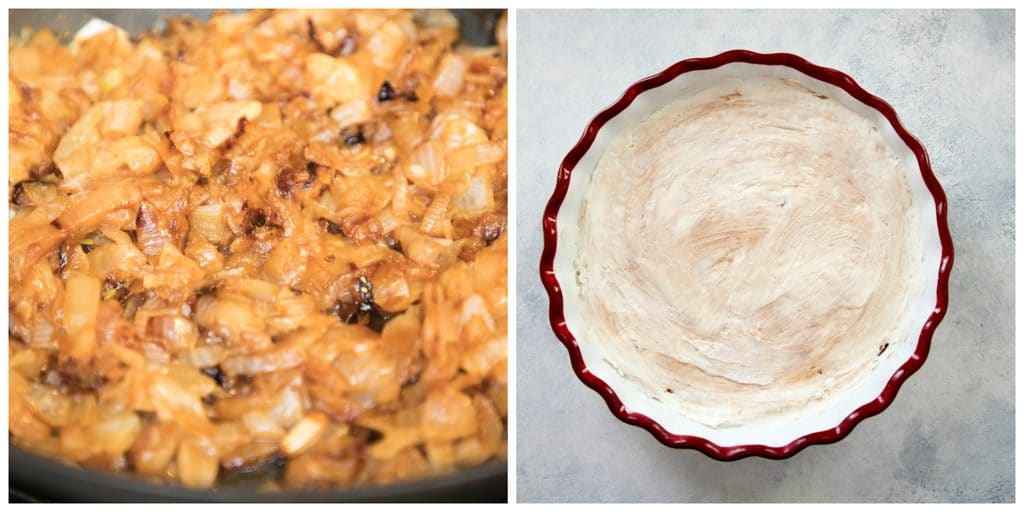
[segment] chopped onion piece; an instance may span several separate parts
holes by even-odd
[[[158,417],[164,421],[172,421],[176,422],[187,431],[203,434],[207,434],[213,431],[213,425],[209,422],[199,398],[191,394],[173,379],[163,375],[153,375],[149,390]]]
[[[26,181],[21,183],[22,192],[30,204],[35,205],[44,205],[57,197],[57,186],[51,183],[36,181]]]
[[[72,398],[64,394],[58,389],[45,385],[31,384],[28,392],[23,394],[26,401],[40,418],[51,426],[56,427],[62,427],[72,422],[71,413],[73,407]]]
[[[22,350],[12,355],[9,361],[9,367],[27,379],[35,379],[46,366],[47,362],[41,351],[29,350]]]
[[[155,256],[160,254],[163,247],[170,239],[170,235],[167,230],[162,226],[165,224],[163,217],[160,213],[153,205],[148,202],[141,202],[136,220],[136,229],[138,244],[142,253],[148,256]]]
[[[278,440],[285,436],[285,430],[270,416],[262,412],[251,411],[244,414],[242,418],[243,423],[249,431],[256,439],[263,440]]]
[[[129,455],[134,468],[139,474],[158,476],[165,470],[177,451],[180,437],[177,427],[173,423],[163,422],[151,423],[143,429],[132,447]]]
[[[64,300],[64,322],[67,335],[62,339],[61,352],[78,360],[87,361],[93,357],[96,347],[96,322],[99,306],[101,289],[102,285],[99,279],[91,276],[77,275],[69,278],[66,283],[66,290]]]
[[[478,426],[476,411],[470,397],[459,391],[448,387],[441,390],[436,390],[429,393],[424,402],[421,414],[420,429],[424,438],[432,440],[449,441],[474,434],[477,430]]]
[[[157,150],[142,137],[138,136],[129,136],[116,141],[111,145],[111,149],[127,166],[132,173],[137,176],[148,174],[154,172],[161,165],[162,161]]]
[[[205,368],[217,366],[225,355],[226,351],[224,347],[220,345],[207,345],[194,348],[189,354],[189,359],[193,366],[200,368]]]
[[[47,349],[55,347],[54,332],[55,328],[42,314],[36,314],[35,319],[34,326],[31,337],[31,346],[35,348]]]
[[[489,209],[493,203],[493,195],[489,184],[480,177],[475,177],[470,180],[469,185],[462,196],[452,202],[453,206],[470,213],[480,212]]]
[[[198,488],[211,486],[216,479],[219,469],[217,451],[210,441],[204,438],[195,438],[182,441],[178,449],[176,458],[179,477],[185,486]]]
[[[464,115],[457,112],[451,112],[437,116],[433,121],[431,129],[431,140],[441,141],[449,149],[488,142],[487,133]]]
[[[296,286],[306,269],[306,261],[308,254],[306,248],[290,239],[283,239],[275,245],[262,269],[264,276],[271,281],[286,286]]]
[[[257,101],[250,100],[248,101],[222,102],[214,105],[199,113],[200,117],[200,122],[203,128],[203,142],[207,147],[214,148],[219,146],[235,134],[242,119],[251,120],[256,119],[261,114],[262,104]]]
[[[320,412],[312,412],[303,417],[287,434],[281,441],[280,449],[286,456],[293,457],[300,454],[310,448],[319,438],[326,428],[329,422],[326,416]]]
[[[365,83],[358,68],[351,64],[347,58],[336,58],[320,53],[315,53],[307,56],[304,63],[307,83],[314,84],[312,92],[318,103],[329,105],[335,105],[356,99],[369,97],[368,83]]]
[[[114,174],[125,162],[111,150],[107,137],[122,137],[135,134],[143,120],[143,104],[141,100],[123,100],[99,102],[86,111],[62,137],[53,155],[53,160],[60,170],[64,178],[61,184],[61,188],[72,191],[82,190],[93,178]]]
[[[141,429],[141,421],[135,413],[130,411],[123,411],[91,427],[89,433],[95,444],[102,451],[112,456],[120,456],[132,446]]]
[[[231,235],[231,231],[227,223],[225,215],[225,209],[223,203],[211,203],[206,205],[198,206],[191,212],[189,221],[192,229],[213,244],[223,244],[227,242]]]
[[[418,147],[411,157],[411,161],[407,169],[406,177],[415,184],[428,190],[435,190],[444,180],[447,174],[447,170],[445,165],[444,146],[438,141],[428,141]]]
[[[266,323],[242,302],[228,298],[217,298],[210,296],[203,296],[197,302],[194,317],[199,326],[227,339],[234,341],[239,341],[248,333],[261,333],[264,329]]]
[[[373,114],[370,108],[370,104],[368,100],[364,98],[358,98],[343,103],[331,109],[329,113],[330,117],[336,121],[341,129],[367,122],[373,119]]]
[[[269,350],[264,352],[248,355],[241,355],[230,357],[221,364],[221,368],[230,375],[255,375],[263,373],[273,372],[296,367],[302,364],[305,358],[302,347],[292,344],[279,343]]]
[[[188,353],[192,348],[199,336],[194,323],[180,315],[170,315],[166,316],[157,316],[149,318],[146,328],[146,341],[162,346],[169,354]]]
[[[93,17],[76,32],[72,40],[72,49],[76,48],[85,41],[109,30],[115,30],[118,37],[128,41],[128,33],[116,25],[110,23],[102,19]]]
[[[443,59],[437,76],[433,84],[435,90],[439,96],[446,97],[451,97],[456,95],[461,89],[464,82],[464,77],[469,64],[460,56],[456,54],[447,54]]]
[[[73,194],[69,199],[69,205],[54,222],[69,236],[80,236],[97,230],[109,215],[121,209],[134,210],[141,200],[140,191],[128,180],[108,183],[101,187],[93,188]]]
[[[445,195],[439,195],[434,198],[424,215],[420,225],[420,230],[424,233],[433,236],[445,236],[450,230],[450,223],[445,215],[448,209],[450,198]]]

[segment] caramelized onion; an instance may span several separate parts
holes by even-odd
[[[246,479],[262,480],[261,488],[370,485],[443,473],[474,461],[504,458],[503,426],[506,374],[507,246],[500,235],[507,209],[505,61],[493,48],[475,49],[459,44],[458,21],[447,11],[417,14],[410,10],[282,10],[212,14],[208,22],[169,18],[167,31],[134,36],[105,23],[91,23],[66,46],[50,31],[40,31],[10,48],[9,247],[9,427],[11,444],[89,468],[135,473],[192,487],[209,487]]]
[[[451,97],[456,95],[463,86],[464,78],[468,65],[462,57],[454,54],[450,54],[445,56],[441,63],[439,72],[433,84],[435,90],[438,95],[444,97]]]
[[[92,276],[79,275],[71,277],[67,281],[63,307],[65,328],[67,335],[62,340],[60,349],[62,354],[79,360],[86,361],[92,358],[96,348],[96,322],[100,300],[101,282]]]

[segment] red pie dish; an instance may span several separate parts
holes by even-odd
[[[567,349],[576,375],[604,398],[616,418],[644,428],[668,447],[693,448],[722,461],[755,455],[783,459],[810,445],[840,441],[863,419],[882,412],[894,399],[902,383],[924,363],[934,331],[946,312],[953,246],[947,223],[947,201],[922,144],[904,128],[891,105],[864,90],[850,76],[786,53],[764,54],[735,49],[713,57],[683,60],[630,86],[614,104],[597,114],[561,163],[555,188],[543,216],[544,248],[540,263],[541,280],[549,296],[551,327]]]

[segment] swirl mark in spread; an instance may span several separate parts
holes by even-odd
[[[918,270],[921,254],[916,217],[902,161],[890,151],[874,124],[835,101],[786,80],[732,81],[665,106],[611,144],[596,167],[579,221],[580,241],[576,262],[582,310],[590,341],[601,345],[606,360],[655,398],[693,420],[712,426],[740,425],[811,410],[859,384],[877,361],[880,344],[903,342],[909,329],[905,317],[920,288]]]

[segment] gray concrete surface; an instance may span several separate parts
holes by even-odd
[[[1014,501],[1014,495],[1014,73],[1014,21],[1012,11],[900,12],[540,11],[518,11],[517,105],[518,169],[517,341],[518,345],[517,482],[519,501],[954,501]],[[839,444],[811,447],[785,462],[752,458],[728,463],[715,462],[698,452],[667,449],[643,430],[616,421],[597,394],[582,385],[571,372],[566,352],[551,332],[546,318],[547,302],[536,271],[541,248],[540,215],[553,186],[556,169],[593,114],[615,100],[630,83],[683,58],[712,55],[731,48],[790,52],[851,74],[867,89],[891,102],[910,131],[923,141],[950,200],[950,225],[956,246],[950,311],[935,335],[932,352],[923,369],[909,380],[892,406],[881,415],[867,420]]]

